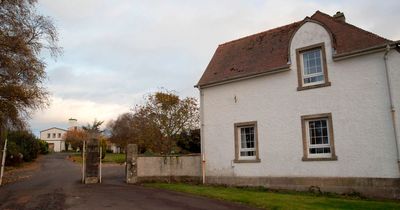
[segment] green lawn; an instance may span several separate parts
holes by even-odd
[[[117,163],[121,164],[125,162],[125,154],[107,153],[104,159],[103,158],[102,163]],[[82,163],[82,157],[80,153],[73,153],[75,154],[71,154],[70,157],[71,160],[78,163]]]
[[[126,157],[125,154],[108,153],[107,153],[105,157],[102,161],[104,163],[120,163],[120,164],[125,162]]]
[[[246,204],[251,206],[269,209],[364,209],[400,209],[400,202],[392,201],[378,201],[362,199],[355,197],[348,197],[337,195],[318,195],[309,193],[295,192],[273,192],[263,188],[240,188],[230,187],[210,186],[183,184],[151,183],[145,184],[145,185],[145,186],[170,190],[193,194],[213,198],[230,201]]]

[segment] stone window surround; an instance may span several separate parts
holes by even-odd
[[[262,161],[259,158],[259,149],[258,134],[257,121],[250,121],[248,122],[234,123],[234,130],[235,156],[234,163],[258,163]],[[256,154],[256,158],[254,159],[240,159],[240,152],[239,150],[240,138],[238,135],[238,130],[240,127],[244,127],[245,126],[254,126],[255,138]]]
[[[332,120],[332,114],[330,113],[321,113],[323,114],[319,114],[307,115],[301,116],[302,138],[303,146],[303,155],[302,160],[305,161],[332,161],[337,160],[337,157],[335,152],[334,139],[333,127]],[[312,158],[308,157],[308,141],[306,133],[307,133],[307,129],[306,122],[309,120],[319,119],[322,118],[328,118],[329,140],[331,148],[331,157],[327,158]]]
[[[327,65],[326,56],[325,45],[322,41],[322,43],[320,43],[301,48],[297,49],[296,50],[296,59],[297,67],[298,81],[298,85],[297,89],[298,91],[316,88],[330,86],[331,84],[328,77]],[[322,62],[323,62],[322,66],[324,74],[324,83],[317,84],[304,86],[303,77],[303,68],[301,64],[301,54],[306,51],[312,50],[315,49],[321,49]]]

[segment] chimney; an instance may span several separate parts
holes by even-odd
[[[333,17],[334,19],[342,22],[346,22],[345,16],[343,12],[338,11],[338,13],[337,11],[335,15],[333,15]]]

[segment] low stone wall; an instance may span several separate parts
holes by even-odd
[[[206,176],[206,184],[212,184],[234,186],[261,186],[272,189],[303,191],[332,192],[342,194],[351,194],[358,193],[365,197],[376,198],[400,199],[400,179],[382,178],[361,178],[353,177],[349,178],[337,177],[248,177]],[[133,169],[134,173],[127,174],[127,180],[131,179],[135,181],[129,183],[162,181],[163,182],[193,182],[200,183],[202,178],[201,158],[200,154],[173,156],[137,156],[136,151],[132,150],[134,158],[127,163],[127,169]]]
[[[206,184],[218,184],[232,186],[262,186],[271,189],[283,189],[301,191],[311,191],[332,192],[342,194],[349,194],[358,193],[365,197],[376,198],[400,199],[400,179],[382,178],[334,178],[336,177],[329,178],[307,177],[222,177],[206,176]]]
[[[200,182],[201,178],[201,158],[200,154],[195,154],[191,155],[169,156],[151,156],[153,157],[139,156],[137,159],[137,174],[139,182],[164,181],[169,182]]]

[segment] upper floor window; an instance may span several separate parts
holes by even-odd
[[[324,81],[324,73],[322,69],[322,62],[321,49],[315,49],[313,50],[307,51],[302,53],[303,69],[303,85],[307,85],[315,83],[323,83]]]
[[[330,85],[328,78],[327,66],[326,61],[326,57],[324,43],[318,44],[302,48],[296,50],[297,67],[298,73],[298,90],[302,90],[307,89],[319,87],[328,86]]]
[[[53,133],[53,138],[56,138],[56,133]]]
[[[47,138],[50,138],[51,136],[51,134],[49,132],[47,135]]]
[[[58,133],[58,138],[61,138],[61,133]]]
[[[258,149],[257,126],[257,122],[248,122],[244,123],[236,123],[235,126],[235,162],[259,162]]]

